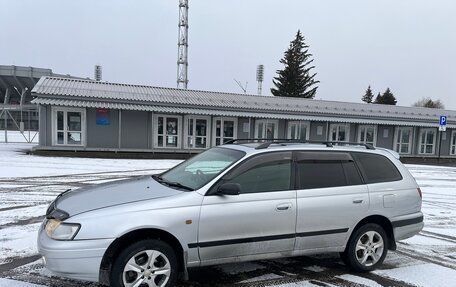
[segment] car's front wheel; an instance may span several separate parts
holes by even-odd
[[[170,287],[175,286],[178,275],[178,265],[175,253],[169,245],[159,240],[142,240],[131,245],[122,251],[114,262],[110,276],[111,286],[120,287]]]
[[[347,245],[347,247],[343,255],[345,261],[352,270],[359,272],[368,272],[373,270],[383,263],[387,253],[388,239],[384,230],[380,225],[370,223],[363,226],[356,230],[352,235]]]

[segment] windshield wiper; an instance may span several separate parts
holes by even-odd
[[[194,189],[190,187],[183,185],[180,183],[176,182],[172,182],[167,180],[163,178],[159,175],[152,175],[153,178],[158,182],[164,185],[166,185],[172,187],[176,187],[188,190],[189,191],[194,191]]]

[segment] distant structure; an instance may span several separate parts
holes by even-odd
[[[258,65],[257,68],[256,77],[258,84],[258,95],[261,95],[262,93],[262,84],[264,77],[264,65]]]
[[[177,88],[187,89],[188,81],[188,26],[188,11],[189,7],[188,4],[188,0],[179,0],[179,21],[178,28],[179,26],[178,45],[178,57],[177,66],[178,64],[177,73]]]
[[[243,84],[239,81],[235,79],[234,80],[242,90],[244,93],[245,94],[247,94],[247,90],[248,82],[245,83],[245,85],[241,85]]]
[[[37,138],[37,133],[39,126],[39,111],[37,105],[31,103],[33,98],[31,92],[33,88],[43,76],[58,77],[80,79],[69,75],[56,74],[50,69],[46,69],[34,67],[20,66],[0,65],[0,142],[12,142],[19,140],[15,136],[9,137],[9,132],[15,133],[20,132],[20,141],[31,142]]]
[[[102,66],[100,65],[95,65],[94,75],[94,79],[97,81],[101,81],[102,79]]]

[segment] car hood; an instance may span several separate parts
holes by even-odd
[[[71,216],[85,212],[102,208],[140,201],[172,196],[183,193],[183,191],[170,188],[159,183],[150,176],[141,176],[141,177],[101,184],[68,191],[57,197],[55,204],[56,208],[66,212]]]

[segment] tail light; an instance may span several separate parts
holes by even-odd
[[[419,194],[420,198],[422,198],[422,192],[420,188],[418,186],[417,190]]]

